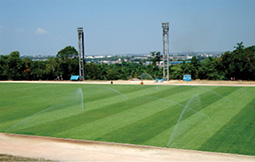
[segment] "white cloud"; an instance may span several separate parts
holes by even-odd
[[[49,33],[44,29],[40,27],[38,27],[35,33],[35,34],[42,35]]]

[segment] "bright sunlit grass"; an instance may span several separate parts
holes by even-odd
[[[255,88],[251,87],[183,86],[147,85],[97,85],[75,84],[44,84],[12,83],[0,83],[0,132],[36,135],[89,140],[136,144],[190,149],[243,154],[255,155],[254,149],[255,145],[253,141],[255,137],[255,110],[254,101]]]

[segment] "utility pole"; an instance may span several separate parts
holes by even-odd
[[[162,23],[163,35],[163,77],[164,79],[169,81],[169,24],[167,21],[166,23]]]
[[[79,49],[78,53],[79,57],[79,74],[81,78],[81,80],[84,80],[85,79],[84,72],[84,38],[83,27],[79,27],[77,28],[78,34],[78,45]]]

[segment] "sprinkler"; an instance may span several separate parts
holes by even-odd
[[[141,71],[141,80],[140,85],[143,85],[143,81],[142,77],[143,71]]]

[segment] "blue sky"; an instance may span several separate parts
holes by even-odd
[[[83,27],[85,32],[85,49],[87,55],[104,54],[125,54],[132,53],[137,54],[144,53],[148,53],[152,51],[162,51],[162,33],[161,22],[170,22],[170,53],[177,52],[220,51],[225,51],[232,50],[236,43],[243,41],[245,46],[255,45],[255,0],[0,0],[0,54],[8,54],[13,51],[18,50],[21,55],[56,55],[58,51],[69,45],[73,46],[77,49],[78,44],[77,27]]]

